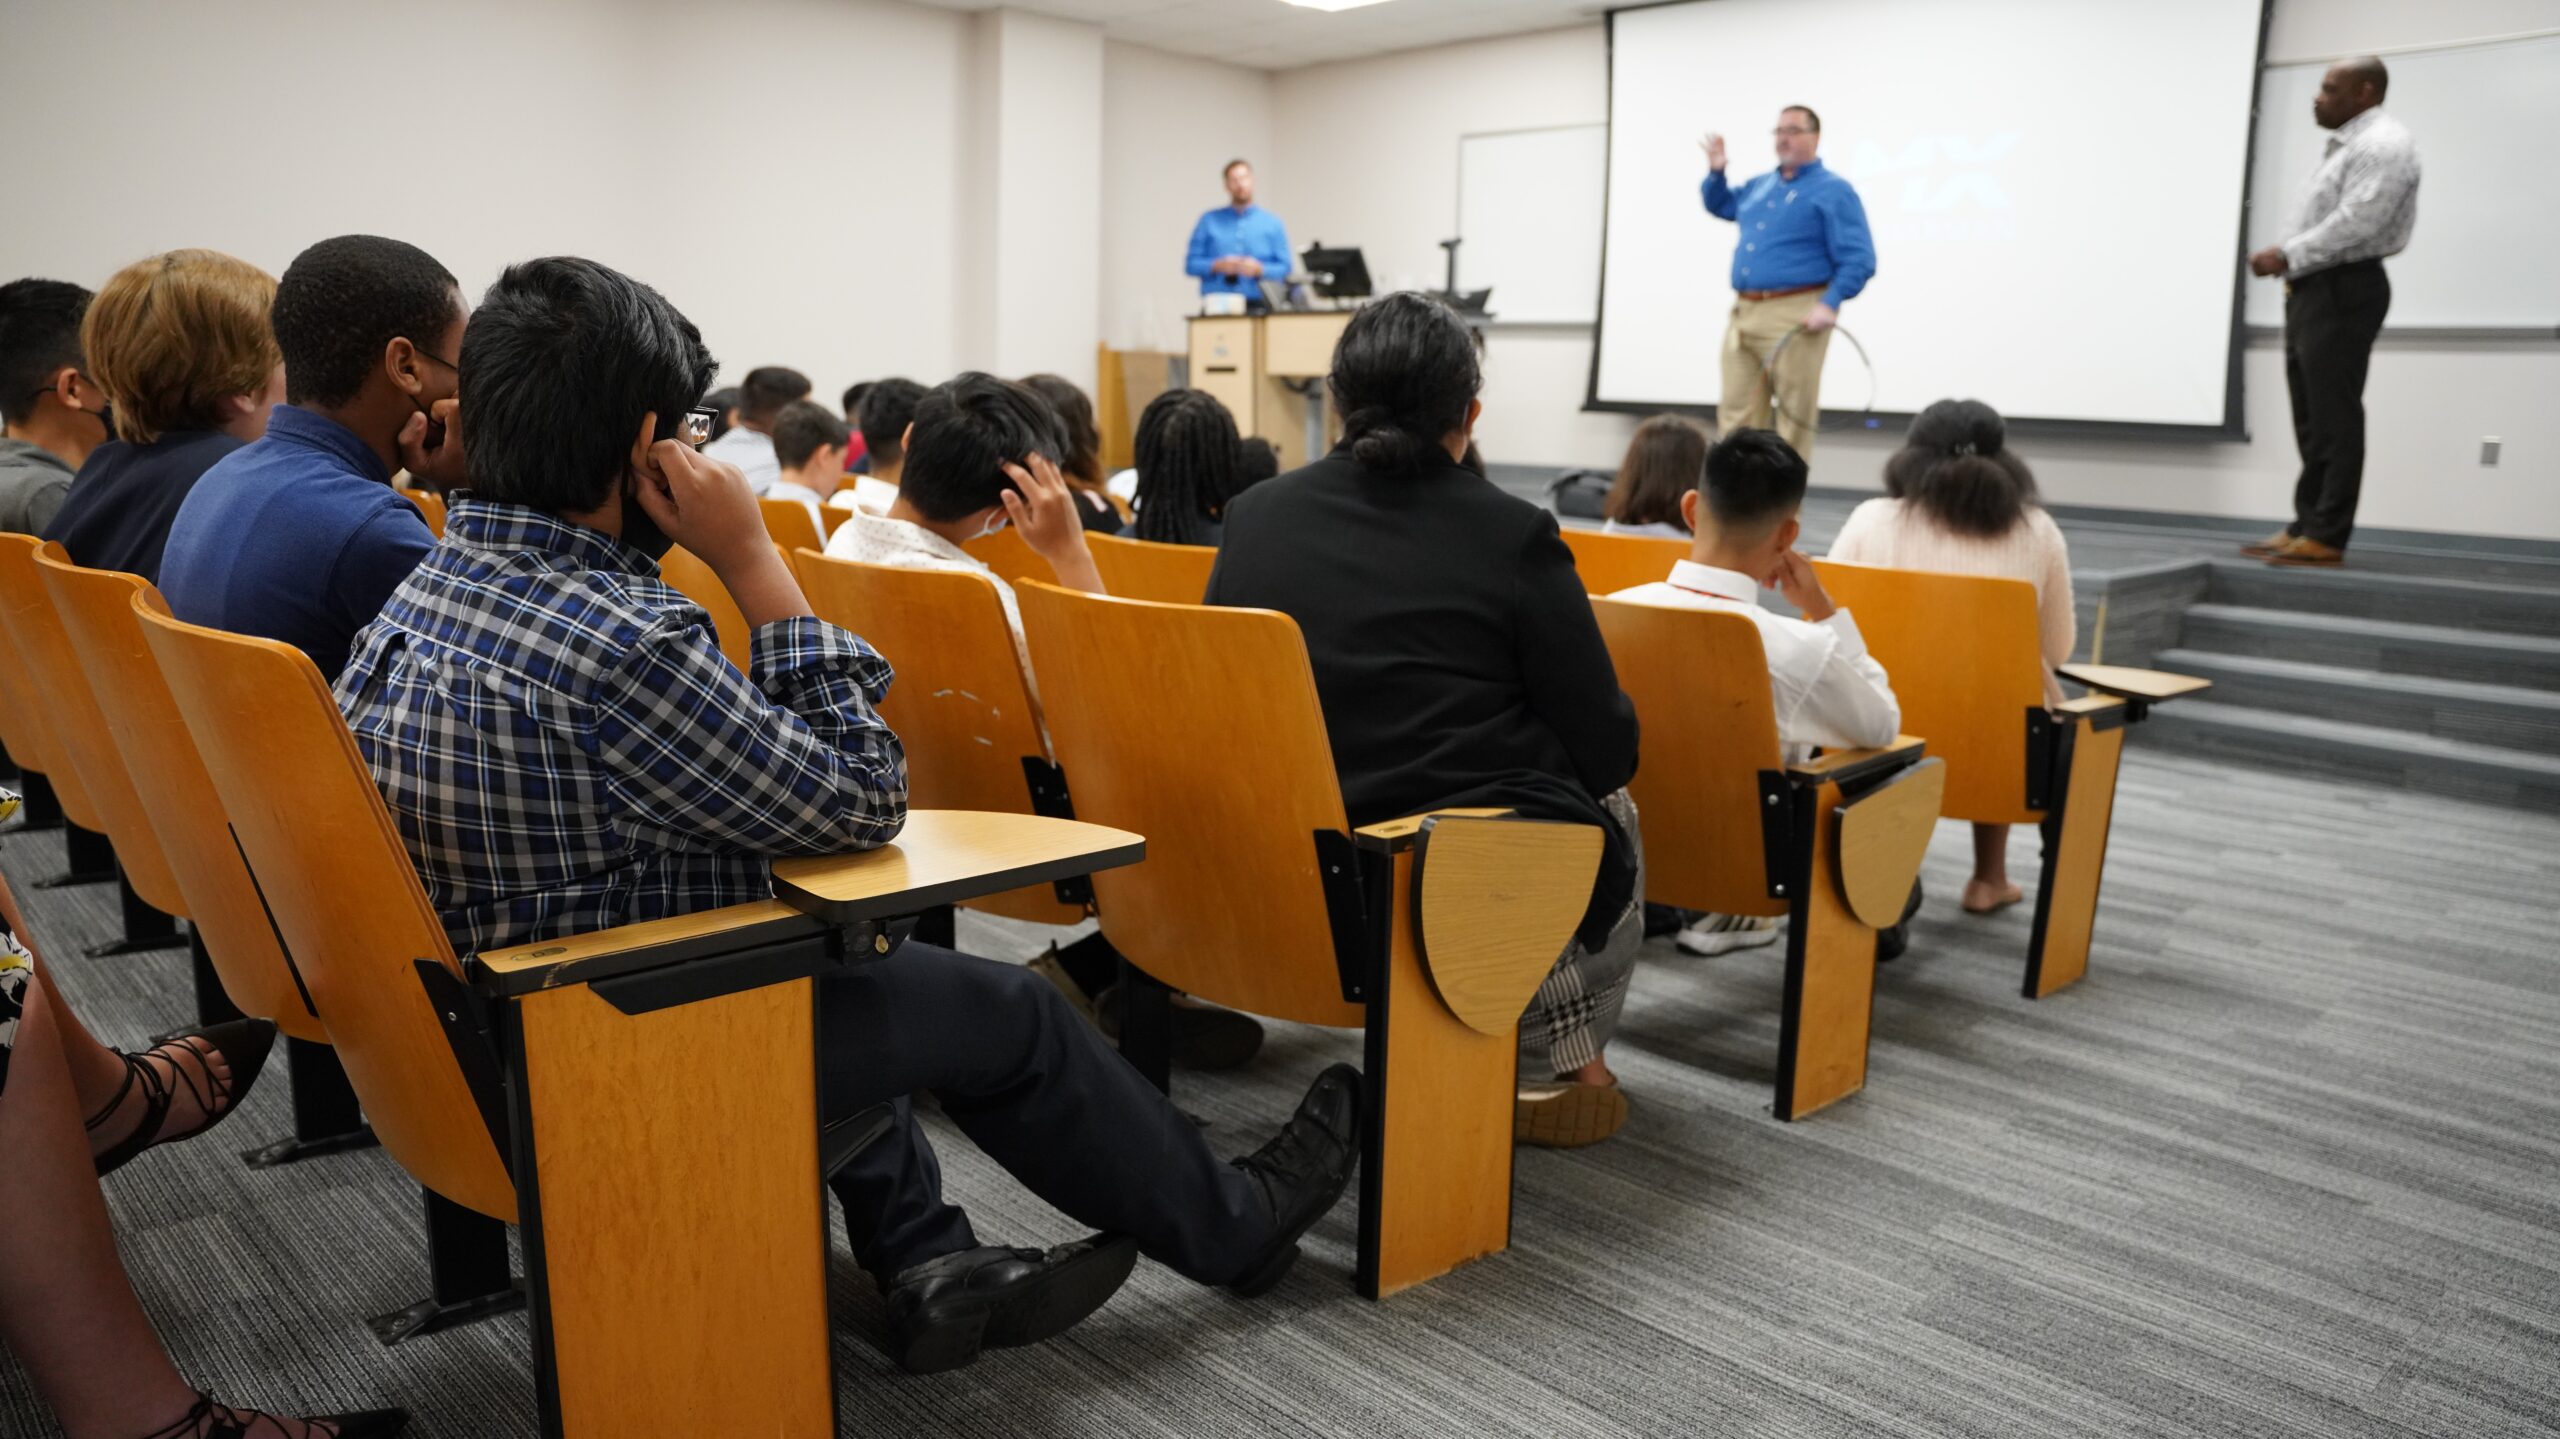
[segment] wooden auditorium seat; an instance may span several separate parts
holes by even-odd
[[[1870,651],[1890,674],[1906,727],[1927,736],[1931,752],[1946,761],[1945,815],[1978,823],[2036,823],[2043,832],[2044,853],[2022,993],[2039,999],[2077,981],[2086,972],[2126,723],[2144,719],[2151,704],[2208,688],[2209,682],[2159,672],[2108,666],[2061,666],[2060,673],[2103,692],[2048,709],[2034,588],[2024,580],[1932,573],[1817,560],[1821,583],[1842,607],[1854,609]]]
[[[11,590],[0,586],[0,681],[0,740],[28,783],[27,823],[30,828],[65,827],[71,869],[63,876],[39,882],[39,887],[114,880],[113,856],[102,832],[94,803],[71,770],[54,730],[56,720],[24,657],[9,616]],[[0,534],[0,578],[32,567],[31,557],[38,542],[33,536]],[[42,806],[37,792],[49,793],[56,816],[48,821],[35,812]]]
[[[1216,547],[1162,543],[1104,534],[1087,535],[1088,546],[1107,592],[1114,596],[1159,602],[1197,605],[1202,601],[1217,555]]]
[[[430,490],[401,486],[394,491],[418,509],[429,528],[440,538],[445,534],[446,506],[444,498],[440,493]]]
[[[805,593],[819,617],[862,636],[889,661],[897,674],[879,711],[905,746],[910,804],[917,808],[1021,813],[1062,812],[1043,798],[1056,792],[1055,771],[1011,630],[993,582],[979,574],[897,568],[833,558],[805,548],[797,557]],[[1053,886],[979,896],[969,907],[1025,921],[1070,926],[1089,916],[1087,903],[1062,900]],[[1073,883],[1069,892],[1083,895],[1087,887]]]
[[[1295,623],[1277,612],[1174,605],[1087,595],[1032,581],[1018,593],[1048,726],[1076,816],[1149,835],[1149,863],[1092,877],[1103,932],[1138,968],[1169,987],[1252,1014],[1367,1031],[1368,1122],[1365,1128],[1357,1285],[1371,1298],[1393,1293],[1509,1245],[1518,1019],[1579,923],[1601,855],[1597,827],[1511,819],[1494,810],[1419,816],[1353,831],[1348,824],[1306,651]]]
[[[255,876],[387,1150],[424,1185],[489,1221],[521,1225],[542,1433],[835,1433],[815,1038],[814,976],[893,948],[907,915],[978,894],[1134,862],[1145,853],[1138,836],[1042,817],[913,811],[897,843],[863,853],[777,862],[777,898],[461,958],[453,952],[355,744],[315,667],[291,646],[203,629],[145,611],[146,636],[190,725]]]
[[[741,673],[749,670],[752,630],[723,583],[705,562],[681,546],[669,548],[659,562],[663,580],[705,610],[712,617],[720,650]]]
[[[963,550],[987,565],[994,576],[1013,584],[1027,579],[1053,583],[1055,575],[1050,565],[1032,549],[1013,526],[1009,525],[993,534],[981,536],[962,545]]]
[[[1727,914],[1789,917],[1775,1104],[1780,1120],[1799,1118],[1864,1088],[1876,964],[1876,931],[1899,921],[1934,827],[1947,768],[1908,735],[1881,749],[1834,752],[1797,766],[1784,765],[1766,661],[1757,626],[1743,615],[1655,606],[1595,597],[1592,602],[1621,683],[1635,703],[1644,736],[1644,760],[1630,786],[1643,828],[1647,900]]]
[[[801,549],[823,550],[825,537],[818,520],[813,517],[808,506],[795,499],[787,498],[760,497],[758,503],[768,533],[788,559]]]
[[[1641,584],[1661,582],[1667,579],[1675,562],[1689,557],[1691,546],[1687,541],[1660,536],[1603,534],[1600,530],[1562,527],[1561,536],[1573,554],[1576,568],[1589,595],[1606,595]]]
[[[94,826],[111,841],[120,885],[124,938],[89,949],[91,957],[186,947],[174,921],[185,915],[185,903],[151,822],[104,727],[98,705],[41,575],[45,566],[68,566],[61,546],[20,535],[0,536],[0,604],[17,647],[18,677],[45,708],[61,768],[76,778],[75,792],[65,793],[65,813],[72,813],[74,798],[94,811]],[[216,986],[209,997],[218,1003],[212,1020],[228,1017]],[[73,814],[74,822],[92,827],[92,821]]]
[[[265,1167],[374,1143],[325,1030],[245,868],[209,774],[144,637],[136,606],[166,616],[168,609],[157,589],[134,575],[38,562],[102,712],[105,729],[156,832],[191,919],[191,942],[235,1010],[274,1022],[287,1038],[295,1136],[246,1154],[252,1167]]]

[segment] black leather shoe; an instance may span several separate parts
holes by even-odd
[[[1337,1064],[1326,1069],[1314,1081],[1291,1120],[1261,1150],[1233,1162],[1261,1183],[1276,1220],[1276,1234],[1264,1252],[1227,1286],[1240,1297],[1255,1297],[1275,1286],[1295,1262],[1299,1238],[1337,1202],[1357,1166],[1363,1102],[1363,1076],[1349,1064]]]
[[[1264,1042],[1265,1030],[1254,1017],[1221,1007],[1200,1004],[1176,995],[1170,1006],[1172,1061],[1177,1067],[1202,1072],[1216,1072],[1242,1067],[1256,1055]],[[1106,1038],[1119,1041],[1125,987],[1116,984],[1095,998],[1094,1021]]]
[[[1908,949],[1910,923],[1922,905],[1924,896],[1922,882],[1917,877],[1900,919],[1895,924],[1877,932],[1876,962],[1888,963],[1901,957]]]
[[[943,1256],[897,1275],[887,1295],[893,1358],[910,1373],[934,1373],[965,1366],[984,1348],[1019,1347],[1056,1337],[1098,1309],[1124,1284],[1139,1254],[1135,1240],[1125,1236],[1097,1235],[1046,1251],[1026,1248],[980,1247]]]

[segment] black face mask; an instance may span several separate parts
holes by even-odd
[[[623,500],[621,538],[624,543],[644,553],[654,561],[661,560],[673,546],[673,541],[641,505],[637,497],[638,482],[632,482],[625,490]]]

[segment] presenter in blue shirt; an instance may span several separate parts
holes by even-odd
[[[1230,204],[1206,211],[1195,225],[1189,247],[1185,272],[1200,279],[1201,295],[1238,294],[1246,297],[1249,310],[1266,308],[1259,282],[1265,278],[1284,282],[1291,272],[1293,261],[1284,224],[1279,218],[1254,203],[1254,174],[1250,163],[1240,158],[1230,162],[1222,173]]]
[[[1735,186],[1727,182],[1724,138],[1711,132],[1702,142],[1710,170],[1700,190],[1707,213],[1739,226],[1731,277],[1736,296],[1722,348],[1721,434],[1744,428],[1771,428],[1774,396],[1775,429],[1808,460],[1819,416],[1819,387],[1828,341],[1841,305],[1858,294],[1876,271],[1874,248],[1861,202],[1849,182],[1829,171],[1815,155],[1822,137],[1819,116],[1806,106],[1784,108],[1773,132],[1779,168]]]

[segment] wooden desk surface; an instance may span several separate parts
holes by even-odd
[[[1876,748],[1832,750],[1787,767],[1788,774],[1802,779],[1850,781],[1881,768],[1891,768],[1915,762],[1925,754],[1925,741],[1915,736],[1900,735],[1890,744]]]
[[[1103,826],[1033,815],[953,810],[915,810],[894,843],[864,852],[780,860],[773,865],[776,898],[808,915],[836,924],[911,914],[961,900],[1135,863],[1145,857],[1143,837]]]
[[[2211,680],[2143,668],[2093,664],[2065,664],[2056,667],[2056,674],[2103,692],[2130,699],[2153,701],[2167,700],[2211,688]]]

